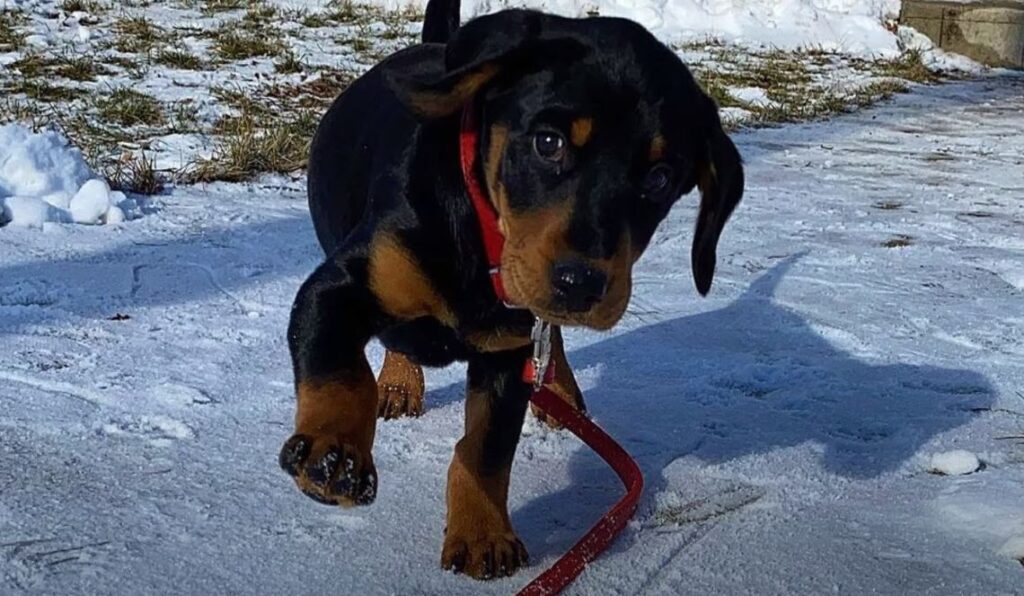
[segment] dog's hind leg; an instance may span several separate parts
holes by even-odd
[[[560,327],[554,325],[552,329],[551,340],[552,345],[551,362],[554,367],[554,379],[547,387],[581,413],[586,411],[584,400],[566,356],[564,348],[564,343]],[[531,403],[531,410],[536,418],[550,427],[556,429],[562,427],[557,422]]]
[[[388,350],[385,356],[384,363],[377,380],[378,392],[378,418],[391,419],[407,416],[417,417],[423,414],[425,386],[422,368],[402,354]]]

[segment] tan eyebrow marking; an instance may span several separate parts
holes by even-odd
[[[649,160],[652,162],[657,162],[663,158],[666,142],[664,138],[661,134],[656,134],[651,142],[649,152]]]
[[[591,136],[593,131],[593,119],[588,117],[581,117],[572,122],[570,134],[570,140],[574,146],[581,147],[587,143]]]

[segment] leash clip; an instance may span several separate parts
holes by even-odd
[[[547,375],[551,362],[551,324],[543,320],[539,317],[535,317],[535,322],[531,332],[531,339],[533,343],[533,355],[527,366],[524,376],[525,381],[532,383],[535,391],[540,389],[548,380]]]

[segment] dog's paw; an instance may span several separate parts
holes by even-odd
[[[458,573],[463,573],[477,579],[483,580],[512,575],[528,562],[528,555],[525,548],[514,532],[508,530],[503,532],[485,533],[476,533],[471,536],[448,533],[445,538],[441,562],[442,568]]]
[[[392,419],[405,416],[418,417],[422,415],[424,407],[425,384],[422,368],[403,355],[388,350],[377,382],[378,392],[378,407],[377,414],[379,418]]]
[[[416,387],[412,387],[406,384],[386,383],[378,383],[378,417],[388,420],[403,417],[418,417],[423,414],[424,402],[422,388],[418,392]]]
[[[279,455],[279,463],[282,469],[292,476],[300,490],[315,501],[325,504],[346,507],[371,504],[375,499],[377,488],[377,476],[371,453],[364,453],[348,444],[340,437],[297,434],[286,441]]]

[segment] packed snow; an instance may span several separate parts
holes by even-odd
[[[118,191],[112,191],[105,180],[95,175],[84,160],[79,150],[70,146],[64,137],[52,130],[33,132],[19,124],[0,125],[0,226],[7,223],[17,226],[41,228],[48,223],[114,224],[124,222],[127,216],[137,214],[138,206],[135,200]]]
[[[964,475],[974,473],[981,467],[981,463],[977,455],[969,451],[963,450],[953,450],[934,454],[931,458],[931,466],[930,471],[937,474],[950,475]]]
[[[785,49],[811,48],[879,56],[894,56],[899,52],[897,37],[885,27],[886,20],[896,18],[900,7],[900,0],[462,0],[462,20],[508,7],[529,7],[567,16],[579,17],[595,14],[628,18],[639,22],[668,42],[710,38],[738,44],[775,47]],[[371,4],[394,8],[408,4],[408,0],[370,0]],[[287,5],[314,6],[319,2],[283,0]],[[427,0],[412,0],[416,6],[425,6]]]
[[[568,331],[568,353],[595,419],[636,457],[648,480],[638,518],[569,590],[569,594],[1021,593],[1024,549],[1024,206],[1024,78],[1006,76],[918,89],[888,105],[820,123],[745,132],[734,137],[747,162],[748,193],[721,240],[716,286],[708,300],[696,298],[686,260],[697,199],[687,196],[670,214],[637,267],[633,300],[625,320],[612,332]],[[507,594],[524,585],[562,554],[621,494],[614,475],[572,436],[530,423],[517,455],[510,494],[511,517],[533,558],[514,578],[480,584],[439,570],[445,471],[462,428],[464,366],[428,372],[427,413],[421,418],[379,424],[375,452],[382,487],[374,506],[350,510],[326,508],[301,495],[276,465],[276,453],[293,428],[294,400],[284,331],[295,290],[320,259],[301,181],[274,178],[260,183],[182,187],[155,199],[148,216],[115,227],[54,225],[46,233],[11,225],[0,228],[0,533],[0,593],[63,594],[240,593]],[[964,476],[928,474],[932,455],[960,449],[977,455],[986,467]],[[81,189],[90,176],[55,160],[49,187]],[[375,343],[368,353],[379,364],[383,352]]]

